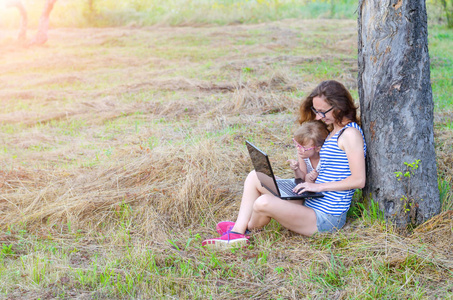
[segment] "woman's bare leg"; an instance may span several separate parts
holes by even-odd
[[[290,230],[303,235],[310,236],[317,232],[316,217],[314,210],[305,206],[301,205],[301,201],[295,201],[281,200],[280,198],[267,194],[261,196],[254,201],[253,210],[248,226],[248,229],[259,228],[269,223],[272,217],[284,227]]]
[[[270,194],[266,189],[262,187],[260,182],[254,170],[248,174],[248,175],[244,183],[244,189],[242,198],[240,208],[237,219],[234,226],[231,230],[235,232],[244,234],[247,228],[249,222],[252,216],[254,203],[257,198],[264,194]]]

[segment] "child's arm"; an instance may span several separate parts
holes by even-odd
[[[292,159],[287,160],[290,164],[291,169],[294,171],[294,175],[296,179],[300,178],[301,179],[305,179],[307,171],[306,165],[304,161],[300,162],[300,159],[296,160]]]
[[[313,170],[305,176],[305,181],[308,182],[315,183],[316,179],[317,178],[319,173],[315,170]]]
[[[305,170],[305,172],[303,171],[303,167],[301,168],[301,163],[294,159],[288,159],[289,165],[289,166],[294,172],[294,177],[296,178],[300,178],[304,180],[305,180],[305,175],[307,171]],[[306,169],[305,165],[305,161],[302,165]]]
[[[301,175],[301,179],[305,180],[307,173],[307,167],[306,163],[304,159],[298,156],[299,170],[299,171]]]

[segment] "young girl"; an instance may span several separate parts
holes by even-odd
[[[326,124],[320,121],[309,121],[304,123],[295,131],[293,140],[297,150],[297,160],[289,159],[288,161],[292,170],[294,170],[295,178],[299,178],[305,181],[314,183],[318,175],[321,166],[319,153],[323,144],[329,133]]]

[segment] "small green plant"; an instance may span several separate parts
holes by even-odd
[[[72,231],[72,224],[70,220],[68,220],[67,223],[67,228],[69,233],[73,232]]]
[[[46,275],[47,267],[48,264],[47,259],[43,258],[36,258],[36,259],[33,264],[31,272],[31,277],[34,283],[39,284],[42,282]]]
[[[249,67],[246,67],[242,68],[242,71],[245,73],[249,73],[253,72],[253,68]]]
[[[181,248],[183,247],[178,246],[178,240],[175,241],[171,239],[167,239],[167,240],[176,250],[181,251],[187,251],[190,245],[193,241],[199,241],[201,238],[200,234],[196,234],[188,238],[183,249]]]
[[[442,207],[442,211],[452,210],[453,206],[453,192],[452,187],[448,181],[440,177],[439,177],[438,181],[438,185],[440,194],[440,199]]]
[[[357,203],[358,208],[361,213],[362,218],[370,222],[378,221],[382,221],[381,222],[385,220],[384,212],[380,210],[378,201],[371,200],[369,204],[370,205],[365,205],[362,203]]]
[[[265,251],[262,251],[258,253],[257,259],[257,263],[262,264],[267,264],[269,252]]]
[[[331,256],[330,261],[327,265],[319,266],[315,269],[312,264],[312,266],[308,272],[311,280],[316,283],[320,285],[321,287],[333,290],[340,288],[344,286],[344,281],[347,275],[350,271],[343,263],[338,256],[331,252]]]
[[[348,212],[348,217],[357,218],[362,218],[362,220],[372,223],[375,221],[384,222],[385,220],[385,216],[384,212],[380,210],[379,206],[379,202],[372,199],[367,203],[363,203],[363,195],[362,190],[356,190],[355,194],[354,194],[351,206]]]
[[[9,245],[2,243],[2,245],[0,253],[0,258],[3,258],[7,256],[14,255],[14,250],[12,250],[13,243]]]
[[[406,165],[406,170],[402,171],[396,171],[395,174],[397,180],[402,182],[404,188],[405,194],[401,196],[400,200],[403,202],[403,212],[409,216],[411,222],[415,224],[415,219],[416,209],[414,209],[417,205],[415,199],[410,198],[408,195],[410,195],[410,182],[411,178],[419,167],[421,160],[417,159],[412,163],[404,162],[405,167]]]
[[[406,167],[406,171],[404,173],[401,171],[399,171],[395,172],[396,178],[400,181],[404,178],[410,178],[415,172],[419,167],[419,163],[422,161],[419,159],[417,159],[412,163],[403,162]]]
[[[104,150],[104,153],[109,159],[112,154],[112,150],[113,151],[111,147],[108,147],[110,148]]]

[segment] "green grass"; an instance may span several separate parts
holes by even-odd
[[[311,80],[314,78],[339,78],[344,71],[344,67],[340,61],[334,59],[332,60],[325,60],[306,63],[299,67],[299,71],[298,69],[297,72],[303,78],[307,80]]]
[[[325,18],[352,19],[356,18],[356,2],[351,0],[331,1],[260,0],[256,1],[246,0],[220,1],[194,0],[157,1],[153,0],[131,1],[119,3],[107,0],[94,0],[94,10],[90,11],[87,3],[80,3],[72,1],[63,1],[55,4],[51,17],[51,26],[74,27],[83,27],[90,26],[105,27],[131,25],[136,26],[146,26],[158,24],[167,24],[173,26],[191,24],[211,24],[220,25],[244,23],[256,23],[289,18]],[[1,7],[0,12],[4,17],[0,26],[18,27],[19,22],[19,16],[17,12],[11,13],[16,9]],[[42,7],[41,3],[29,1],[24,1],[29,11],[29,25],[37,26]]]
[[[435,110],[439,112],[449,110],[453,107],[453,100],[449,91],[453,89],[453,75],[451,70],[453,69],[453,55],[450,47],[451,41],[453,38],[453,33],[451,30],[445,29],[437,25],[430,30],[429,41],[430,48],[429,48],[431,60],[431,81],[432,83],[435,106]]]
[[[271,287],[261,291],[260,297],[276,297],[285,295],[284,286],[292,286],[295,294],[299,297],[306,297],[316,290],[316,294],[331,295],[339,292],[350,291],[352,295],[362,298],[391,297],[409,297],[415,299],[423,299],[427,296],[442,295],[447,297],[452,295],[429,289],[429,282],[418,274],[422,271],[440,272],[422,247],[395,260],[367,259],[367,252],[372,250],[375,244],[363,245],[361,239],[353,239],[349,236],[319,239],[311,239],[313,251],[324,253],[325,259],[309,263],[302,257],[291,255],[292,250],[285,256],[279,256],[283,248],[279,244],[267,245],[268,241],[277,238],[279,234],[255,240],[254,249],[240,249],[224,252],[202,251],[199,245],[201,237],[197,234],[183,238],[169,238],[166,245],[162,245],[159,251],[147,249],[146,245],[135,242],[129,231],[120,226],[108,239],[115,239],[118,243],[116,249],[102,249],[92,250],[83,243],[66,246],[50,235],[45,239],[34,237],[23,232],[16,243],[2,246],[0,272],[3,283],[9,285],[25,280],[36,287],[45,289],[52,283],[53,295],[67,295],[74,289],[86,291],[99,291],[103,297],[139,297],[145,295],[188,297],[212,296],[217,295],[224,297],[243,296],[256,297],[255,285]],[[352,289],[359,282],[361,286],[361,294],[355,294]],[[353,246],[356,250],[354,258],[348,255],[348,249]],[[77,237],[80,233],[68,231],[69,236]],[[82,263],[84,267],[79,267],[74,263]],[[247,278],[246,282],[239,278]]]

